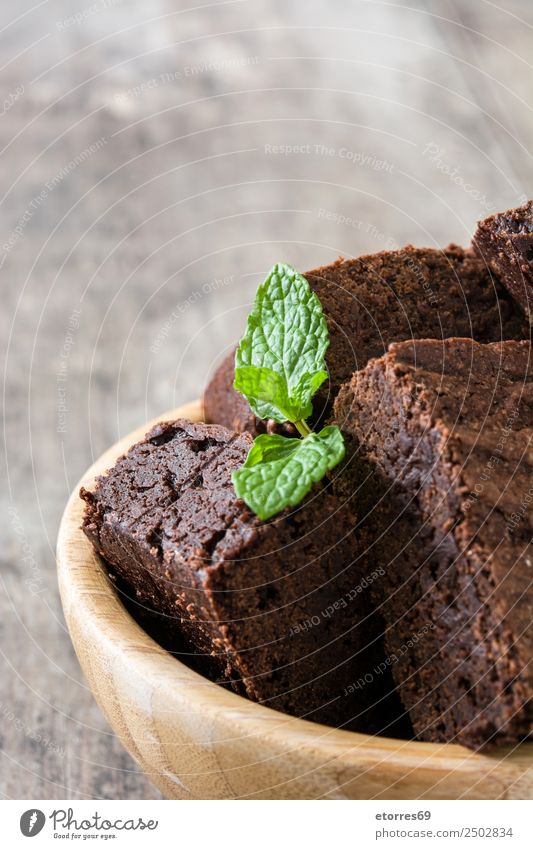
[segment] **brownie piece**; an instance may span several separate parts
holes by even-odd
[[[156,426],[98,481],[93,492],[80,492],[87,504],[83,528],[92,543],[137,601],[159,616],[162,642],[170,646],[176,624],[184,640],[216,667],[216,679],[252,699],[291,714],[361,730],[390,732],[402,711],[388,668],[372,674],[384,662],[382,617],[372,609],[368,588],[376,577],[376,563],[364,555],[368,544],[359,525],[352,486],[345,498],[341,475],[318,486],[299,507],[264,523],[236,497],[230,476],[243,462],[253,441],[249,434],[234,434],[224,428],[179,420]],[[350,685],[369,672],[375,680],[361,692]],[[356,458],[344,466],[350,475],[357,465]]]
[[[457,741],[474,749],[496,743],[513,744],[532,733],[533,576],[532,518],[533,490],[533,372],[530,343],[512,341],[483,345],[466,338],[443,341],[421,340],[392,344],[385,356],[372,360],[341,389],[335,405],[337,423],[358,440],[369,461],[374,462],[390,485],[389,496],[375,505],[374,522],[383,530],[378,553],[387,576],[372,587],[386,622],[386,651],[397,660],[390,667],[419,739],[431,741]]]
[[[330,414],[333,401],[342,383],[371,359],[386,353],[389,343],[419,337],[441,339],[453,336],[471,336],[481,342],[529,338],[529,328],[521,312],[505,288],[490,273],[484,261],[476,257],[473,252],[453,245],[444,250],[408,247],[394,252],[383,252],[348,261],[342,260],[306,273],[306,277],[322,303],[330,334],[330,346],[326,355],[330,378],[315,395],[314,424],[320,423]],[[205,391],[204,404],[206,421],[219,423],[235,430],[256,433],[271,429],[273,425],[256,420],[244,398],[233,389],[234,355],[232,351],[214,374]]]
[[[520,207],[496,214],[479,222],[474,238],[474,245],[477,252],[501,279],[503,283],[511,294],[522,306],[531,323],[533,323],[533,201],[530,200]]]

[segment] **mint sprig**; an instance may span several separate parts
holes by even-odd
[[[306,279],[290,266],[280,263],[275,265],[257,292],[251,313],[248,318],[246,332],[236,352],[234,388],[246,397],[255,415],[263,419],[272,419],[279,423],[304,421],[312,412],[311,398],[327,377],[325,352],[329,344],[329,335],[321,304],[316,294],[312,292]]]
[[[344,439],[337,426],[329,426],[316,433],[311,430],[305,420],[312,414],[312,397],[327,377],[325,354],[330,341],[327,326],[319,298],[310,289],[308,281],[291,266],[280,263],[275,265],[257,292],[246,330],[236,353],[234,388],[245,396],[256,416],[294,424],[303,438],[293,439],[277,435],[260,435],[255,439],[244,465],[231,475],[237,495],[262,519],[270,518],[289,506],[296,506],[323,476],[341,461],[345,452]]]
[[[275,515],[288,506],[296,506],[308,493],[314,484],[320,481],[328,471],[341,461],[345,452],[344,440],[340,431],[336,426],[329,426],[316,433],[312,432],[303,439],[289,438],[278,435],[261,435],[256,438],[242,468],[233,473],[233,481],[236,493],[262,519],[267,519]]]

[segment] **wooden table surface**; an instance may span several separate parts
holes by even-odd
[[[530,0],[387,0],[291,0],[231,0],[224,2],[153,0],[3,0],[0,17],[3,104],[0,108],[1,194],[1,346],[5,364],[0,617],[0,793],[7,798],[158,798],[157,793],[113,736],[85,684],[64,626],[56,585],[54,551],[58,523],[68,495],[87,466],[117,438],[158,413],[198,396],[214,364],[238,336],[257,282],[275,261],[286,260],[303,270],[335,259],[412,242],[434,246],[468,242],[476,219],[532,195],[533,5]]]

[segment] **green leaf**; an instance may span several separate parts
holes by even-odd
[[[280,374],[267,368],[251,366],[236,367],[234,387],[245,396],[255,413],[264,419],[273,419],[279,422],[292,421],[294,415],[300,411],[292,402],[288,395],[286,382]]]
[[[316,390],[327,377],[327,373],[322,371],[312,375],[304,375],[292,390],[292,396],[288,394],[287,385],[282,375],[268,368],[251,366],[244,366],[236,369],[234,387],[246,397],[256,415],[263,419],[272,419],[280,423],[288,421],[295,422],[306,418],[312,414],[312,405],[310,399]]]
[[[235,389],[245,395],[254,413],[260,418],[272,418],[279,422],[306,419],[312,412],[311,398],[327,377],[325,353],[329,344],[328,328],[319,299],[311,290],[306,279],[289,265],[280,263],[275,265],[258,291],[247,323],[247,327],[236,354]]]
[[[315,483],[319,482],[327,472],[341,461],[345,453],[344,439],[338,426],[327,426],[318,433],[311,433],[303,439],[292,439],[277,435],[260,435],[254,441],[243,467],[233,472],[232,479],[237,494],[262,520],[270,518],[289,506],[295,506],[305,497]]]

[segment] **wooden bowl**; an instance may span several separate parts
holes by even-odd
[[[88,470],[70,498],[61,523],[57,552],[60,591],[67,625],[82,668],[97,701],[117,735],[153,783],[169,798],[218,799],[240,798],[285,799],[343,798],[354,799],[459,799],[531,798],[533,789],[533,743],[483,756],[453,744],[438,745],[368,736],[335,729],[287,716],[247,700],[205,679],[166,652],[150,638],[126,611],[86,537],[80,530],[83,506],[78,494],[80,485],[91,487],[95,476],[103,472],[150,428],[151,422],[115,444]],[[182,417],[199,422],[202,416],[201,403],[195,402],[163,415],[160,420]]]

